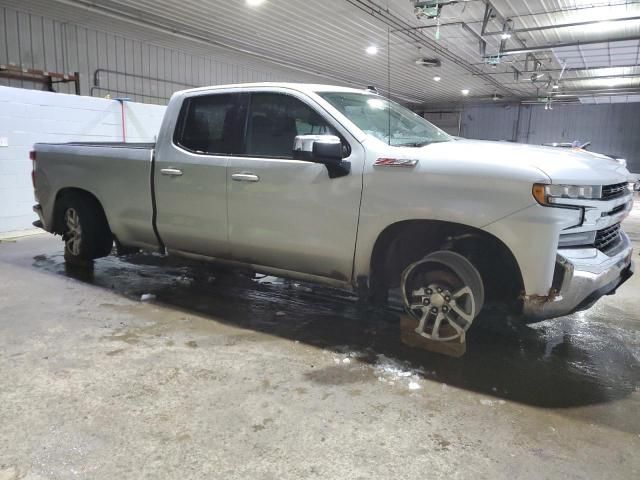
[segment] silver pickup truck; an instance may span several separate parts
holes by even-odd
[[[251,84],[211,87],[182,91],[172,95],[156,144],[35,144],[33,175],[40,227],[64,237],[67,262],[86,262],[110,254],[114,241],[121,250],[135,248],[247,266],[257,271],[352,289],[374,302],[384,303],[390,289],[399,288],[407,310],[417,321],[416,333],[434,340],[461,339],[485,304],[503,305],[534,319],[557,317],[591,306],[601,295],[610,294],[632,274],[631,243],[619,225],[632,207],[632,193],[627,187],[628,172],[622,164],[597,157],[588,152],[452,138],[411,111],[368,90],[306,84]]]

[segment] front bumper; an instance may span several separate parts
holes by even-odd
[[[613,294],[620,285],[633,275],[634,267],[632,260],[632,245],[627,235],[621,231],[621,242],[613,251],[605,254],[595,249],[563,249],[559,251],[556,267],[560,269],[558,291],[548,296],[525,296],[523,306],[523,315],[530,319],[540,320],[558,317],[589,308],[602,296]]]

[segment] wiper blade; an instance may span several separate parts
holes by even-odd
[[[431,141],[427,141],[423,142],[415,142],[403,144],[399,144],[395,146],[408,147],[420,147],[425,146],[433,142]]]

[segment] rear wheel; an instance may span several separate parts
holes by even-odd
[[[103,211],[98,202],[90,196],[72,193],[64,196],[59,200],[58,210],[60,214],[59,225],[65,245],[64,257],[67,262],[78,264],[85,264],[97,258],[101,258],[110,254],[113,242],[113,238]]]
[[[409,314],[419,322],[415,332],[426,338],[441,341],[465,340],[465,335],[482,308],[484,303],[484,287],[480,274],[470,261],[458,253],[442,250],[430,254],[423,259],[413,263],[404,270],[401,279],[401,290],[405,306]]]

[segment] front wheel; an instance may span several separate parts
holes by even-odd
[[[466,333],[484,305],[484,286],[479,272],[469,260],[455,252],[442,250],[430,254],[421,260],[413,263],[404,270],[401,279],[401,290],[405,306],[409,314],[419,322],[415,332],[428,339],[439,341],[464,341]]]
[[[76,194],[69,194],[62,197],[59,201],[60,222],[62,235],[65,245],[64,254],[66,262],[82,265],[110,254],[113,242],[112,235],[102,208],[97,201],[88,196]]]

